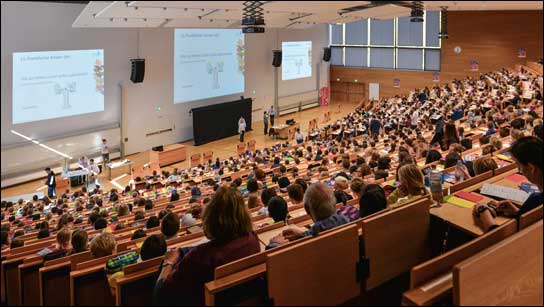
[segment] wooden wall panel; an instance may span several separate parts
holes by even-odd
[[[543,16],[542,11],[453,11],[448,13],[448,27],[449,39],[442,40],[441,59],[440,84],[451,81],[455,78],[463,78],[467,76],[477,76],[483,72],[497,70],[503,67],[514,68],[515,64],[535,61],[542,57],[543,39]],[[342,82],[331,82],[332,100],[343,98],[346,95],[334,95],[336,85],[345,82],[352,82],[356,79],[367,86],[371,83],[380,83],[380,96],[384,97],[407,93],[411,90],[435,84],[432,80],[432,72],[395,70],[331,67],[330,72],[330,80],[340,79]],[[527,59],[517,58],[517,48],[527,48]],[[470,64],[473,59],[479,62],[479,72],[470,72]],[[400,88],[393,87],[393,78],[400,78]],[[461,47],[462,51],[459,55],[453,51],[456,46]]]

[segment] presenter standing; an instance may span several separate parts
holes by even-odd
[[[264,111],[263,119],[264,129],[264,135],[267,135],[268,133],[269,117],[267,111]]]
[[[47,174],[47,179],[46,184],[48,187],[48,197],[51,198],[56,197],[56,181],[55,174],[48,166],[45,170],[45,171]]]
[[[102,139],[101,152],[103,160],[103,170],[105,170],[106,165],[109,161],[109,146],[106,139]]]
[[[274,126],[274,121],[276,114],[276,109],[275,111],[274,106],[271,106],[269,111],[270,121],[270,125],[273,126]]]
[[[244,136],[246,128],[246,123],[244,118],[242,117],[240,117],[238,124],[238,131],[240,135],[240,142],[244,142]]]

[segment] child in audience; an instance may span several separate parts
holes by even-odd
[[[387,201],[388,207],[393,208],[401,206],[418,198],[428,195],[429,193],[425,187],[424,181],[424,177],[420,169],[414,164],[408,164],[401,167],[398,172],[399,179],[400,183],[396,190],[389,195]]]
[[[148,237],[144,241],[140,250],[140,257],[142,261],[155,258],[160,257],[165,255],[167,251],[167,243],[162,235],[155,234]]]
[[[380,185],[376,184],[368,184],[362,189],[361,196],[359,200],[359,207],[360,217],[363,218],[370,215],[380,211],[386,209],[387,203],[384,189]]]
[[[282,222],[283,220],[283,222],[287,221],[288,217],[288,206],[286,201],[280,196],[274,196],[269,200],[268,207],[268,211],[269,217],[273,218],[273,223]]]
[[[72,232],[72,236],[71,241],[72,249],[68,255],[70,255],[83,252],[87,250],[88,236],[87,232],[85,230],[81,229],[77,229]]]
[[[70,247],[71,234],[68,227],[64,227],[59,231],[57,232],[56,239],[56,247],[52,249],[46,248],[37,253],[39,255],[44,256],[44,260],[48,261],[66,256],[69,251]]]
[[[90,248],[93,258],[100,258],[105,256],[112,255],[115,249],[116,245],[115,238],[113,234],[108,232],[105,232],[93,238],[90,244]]]
[[[161,224],[161,233],[165,236],[165,240],[173,239],[178,237],[178,233],[180,226],[180,220],[176,212],[170,212],[162,219]]]

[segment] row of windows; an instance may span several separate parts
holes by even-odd
[[[362,19],[351,23],[330,25],[331,65],[341,66],[419,70],[429,70],[436,71],[440,70],[440,50],[441,42],[438,36],[440,29],[440,12],[428,10],[425,14],[424,22],[410,22],[410,17],[401,17],[387,20],[367,19]]]

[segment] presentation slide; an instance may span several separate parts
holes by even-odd
[[[13,70],[12,107],[13,124],[17,124],[95,112],[104,111],[104,52],[101,48],[96,50],[79,50],[36,52],[13,53]]]
[[[282,80],[288,80],[311,77],[312,73],[312,41],[299,41],[297,42],[282,42]]]
[[[174,103],[180,103],[240,93],[244,93],[244,72],[245,44],[244,35],[240,29],[176,29],[174,43]]]

